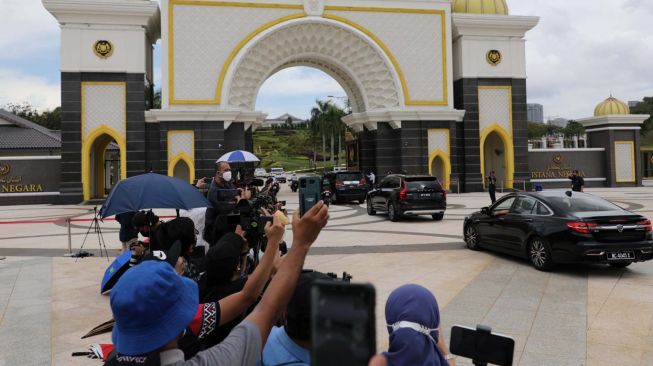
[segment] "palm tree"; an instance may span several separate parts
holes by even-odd
[[[338,155],[341,150],[341,137],[344,125],[341,120],[345,113],[341,108],[329,101],[316,100],[317,106],[311,110],[311,117],[309,121],[310,128],[314,143],[319,134],[322,138],[322,144],[323,162],[326,163],[326,145],[327,135],[330,139],[331,162],[334,163],[335,153],[335,137],[338,136]]]

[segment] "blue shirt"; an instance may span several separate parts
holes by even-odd
[[[262,366],[279,366],[283,365],[294,366],[309,366],[311,358],[309,351],[296,344],[288,335],[283,327],[273,327],[263,350],[262,356],[257,365]]]

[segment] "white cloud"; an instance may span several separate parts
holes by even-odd
[[[8,103],[19,103],[24,101],[28,102],[41,111],[52,109],[60,105],[60,86],[58,81],[56,82],[49,81],[43,78],[22,74],[16,70],[0,69],[0,107]]]
[[[345,94],[340,84],[326,74],[316,69],[304,67],[292,67],[280,71],[269,78],[262,86],[259,92],[259,98],[287,96],[307,96],[336,95],[340,96]]]
[[[60,38],[59,23],[43,6],[40,0],[0,0],[0,13],[1,17],[0,26],[0,59],[17,59],[29,57],[37,57],[45,52],[59,52]]]
[[[653,13],[653,4],[647,0],[613,0],[609,1],[585,0],[542,0],[520,1],[512,0],[509,5],[512,15],[537,15],[541,17],[540,24],[527,35],[528,101],[544,104],[545,116],[560,116],[570,118],[591,117],[595,105],[611,93],[616,97],[625,101],[640,100],[645,96],[653,96],[653,81],[650,61],[653,57],[653,22],[649,21]]]

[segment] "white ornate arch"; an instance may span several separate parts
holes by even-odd
[[[238,54],[229,67],[222,93],[222,100],[226,103],[225,109],[254,110],[259,87],[273,74],[283,68],[299,65],[311,66],[320,69],[336,79],[343,87],[351,100],[353,112],[362,112],[376,110],[399,109],[403,107],[403,96],[398,75],[392,64],[381,48],[368,37],[359,31],[347,25],[332,20],[319,18],[303,18],[282,23],[264,32],[251,40]]]

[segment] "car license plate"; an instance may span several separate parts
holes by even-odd
[[[421,198],[430,198],[432,197],[431,193],[422,193],[418,196]]]
[[[635,259],[635,256],[633,251],[622,251],[620,252],[608,252],[608,260],[620,260]]]

